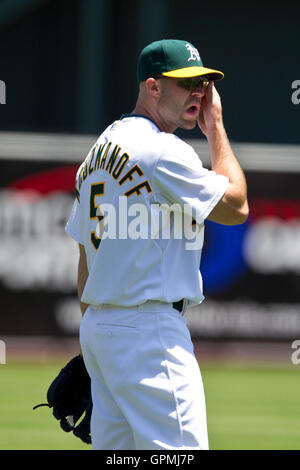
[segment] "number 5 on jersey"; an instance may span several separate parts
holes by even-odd
[[[95,196],[104,196],[105,186],[105,182],[101,182],[99,183],[95,183],[91,185],[90,196],[90,220],[98,219],[98,222],[96,230],[91,232],[91,242],[96,251],[98,249],[101,241],[101,236],[105,230],[105,226],[104,215],[100,208],[100,206],[95,204]]]

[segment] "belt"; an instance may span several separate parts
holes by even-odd
[[[132,308],[137,308],[143,311],[161,311],[160,308],[161,306],[165,306],[167,307],[171,305],[175,309],[180,313],[182,313],[184,308],[185,300],[186,299],[181,299],[181,300],[171,303],[167,303],[156,301],[151,301],[151,300],[136,306],[122,306],[110,304],[99,304],[96,306],[90,305],[91,308],[97,310],[110,310]],[[156,306],[157,310],[153,310]]]
[[[177,310],[181,313],[183,309],[184,299],[179,300],[181,301],[174,302],[172,303],[172,307]]]

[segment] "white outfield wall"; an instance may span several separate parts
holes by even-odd
[[[88,152],[99,136],[94,135],[46,134],[40,133],[4,132],[0,132],[0,159],[11,159],[66,162],[78,162],[83,161]],[[239,160],[242,167],[245,171],[290,172],[300,172],[300,145],[284,144],[242,143],[231,142],[232,147]],[[188,143],[192,145],[198,154],[204,165],[209,165],[209,149],[206,141],[199,139],[183,139]]]

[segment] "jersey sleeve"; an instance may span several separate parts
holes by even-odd
[[[84,245],[84,241],[80,228],[80,223],[79,204],[76,198],[75,200],[68,220],[65,229],[68,234],[69,235],[76,241],[81,244]]]
[[[184,210],[184,205],[188,205],[192,210],[193,217],[199,225],[203,223],[213,209],[223,196],[227,188],[229,181],[228,177],[216,173],[203,167],[202,163],[198,156],[191,146],[176,138],[167,151],[163,152],[158,160],[153,173],[153,182],[158,199],[158,202],[167,202],[171,204],[178,203]]]

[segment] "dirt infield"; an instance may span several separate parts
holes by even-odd
[[[80,347],[78,339],[66,337],[58,338],[47,336],[5,336],[1,338],[4,342],[6,347],[6,361],[8,364],[10,360],[25,360],[23,361],[33,360],[38,362],[42,362],[60,357],[65,358],[72,357],[80,352]]]
[[[272,342],[238,341],[218,341],[212,342],[195,340],[194,345],[195,353],[199,361],[208,362],[235,364],[239,365],[252,363],[258,365],[273,365],[292,366],[291,356],[294,350],[291,347],[291,342]]]
[[[274,363],[289,366],[293,365],[291,361],[291,357],[293,350],[290,343],[282,342],[226,341],[208,341],[193,339],[194,347],[196,355],[201,363],[211,362],[220,363],[240,364],[245,363],[266,364],[270,364]],[[80,349],[78,338],[68,337],[56,338],[47,336],[43,337],[23,336],[8,336],[0,338],[5,343],[6,363],[12,360],[22,360],[26,361],[31,360],[42,362],[57,358],[69,358],[79,353]]]

